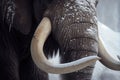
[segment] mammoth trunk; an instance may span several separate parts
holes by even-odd
[[[61,57],[61,63],[64,63],[74,61],[81,58],[94,55],[97,55],[98,51],[98,46],[97,27],[90,23],[73,23],[75,24],[71,24],[68,26],[64,27],[60,30],[56,31],[59,33],[57,35],[57,33],[55,34],[57,38],[56,38],[59,44],[61,49],[60,53]],[[76,72],[63,75],[62,75],[65,79],[69,79],[67,80],[74,78],[72,79],[76,78],[76,80],[79,79],[83,79],[83,80],[87,78],[88,80],[91,79],[92,74],[94,66],[94,63],[93,65],[86,67],[86,68]],[[67,76],[69,77],[66,77]]]
[[[62,57],[61,62],[64,63],[73,61],[81,58],[93,55],[96,55],[97,51],[96,47],[94,47],[98,44],[97,43],[95,40],[87,38],[75,38],[71,40],[69,40],[71,41],[67,43],[69,43],[68,48],[65,52],[61,53]],[[77,79],[90,80],[92,75],[91,75],[93,72],[94,65],[95,64],[91,65],[87,67],[84,69],[77,71],[76,72],[63,75],[61,76],[63,76],[65,80],[74,79],[79,80]],[[66,77],[67,76],[69,77]]]

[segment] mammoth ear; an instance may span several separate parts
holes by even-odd
[[[31,30],[32,22],[32,3],[33,5],[32,0],[15,0],[15,14],[13,24],[14,28],[24,34],[29,34],[30,30]]]

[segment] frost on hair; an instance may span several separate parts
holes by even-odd
[[[13,24],[14,17],[15,13],[16,6],[15,5],[15,0],[2,0],[2,16],[3,22],[8,24],[9,28],[9,32],[10,31]]]

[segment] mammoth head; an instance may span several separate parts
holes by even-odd
[[[43,48],[44,46],[44,44],[50,34],[54,34],[53,35],[60,46],[60,48],[66,48],[65,43],[66,45],[67,41],[63,41],[58,39],[62,39],[66,40],[66,38],[69,40],[74,38],[77,37],[87,37],[92,39],[95,40],[95,44],[97,44],[100,46],[92,46],[90,44],[92,43],[88,42],[89,46],[91,47],[87,47],[89,50],[89,48],[93,50],[95,53],[99,53],[99,55],[101,58],[101,62],[109,67],[113,69],[119,69],[119,63],[110,57],[106,50],[105,50],[103,45],[101,41],[98,37],[97,24],[96,16],[96,12],[95,8],[97,4],[97,0],[53,0],[53,1],[45,12],[44,17],[41,22],[38,26],[34,34],[31,44],[31,51],[32,57],[35,63],[40,69],[49,73],[55,73],[59,74],[68,73],[78,70],[82,69],[90,65],[100,59],[98,56],[89,56],[72,62],[61,64],[53,64],[48,61],[44,54]],[[69,37],[63,37],[65,36],[60,34],[64,33],[61,31],[67,32],[68,30],[71,31],[73,30],[74,29],[76,30],[75,32],[71,32],[64,34]],[[78,30],[74,28],[79,27],[79,30],[81,31],[77,31]],[[89,28],[92,28],[90,31]],[[114,67],[114,65],[116,66],[118,67]],[[81,47],[84,49],[86,49],[85,48]],[[70,36],[73,35],[72,37]],[[114,61],[111,61],[112,60]]]

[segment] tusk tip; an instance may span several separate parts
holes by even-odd
[[[101,60],[101,57],[97,56],[96,55],[96,60]]]
[[[97,56],[97,59],[100,60],[102,60],[100,59],[102,58]]]

